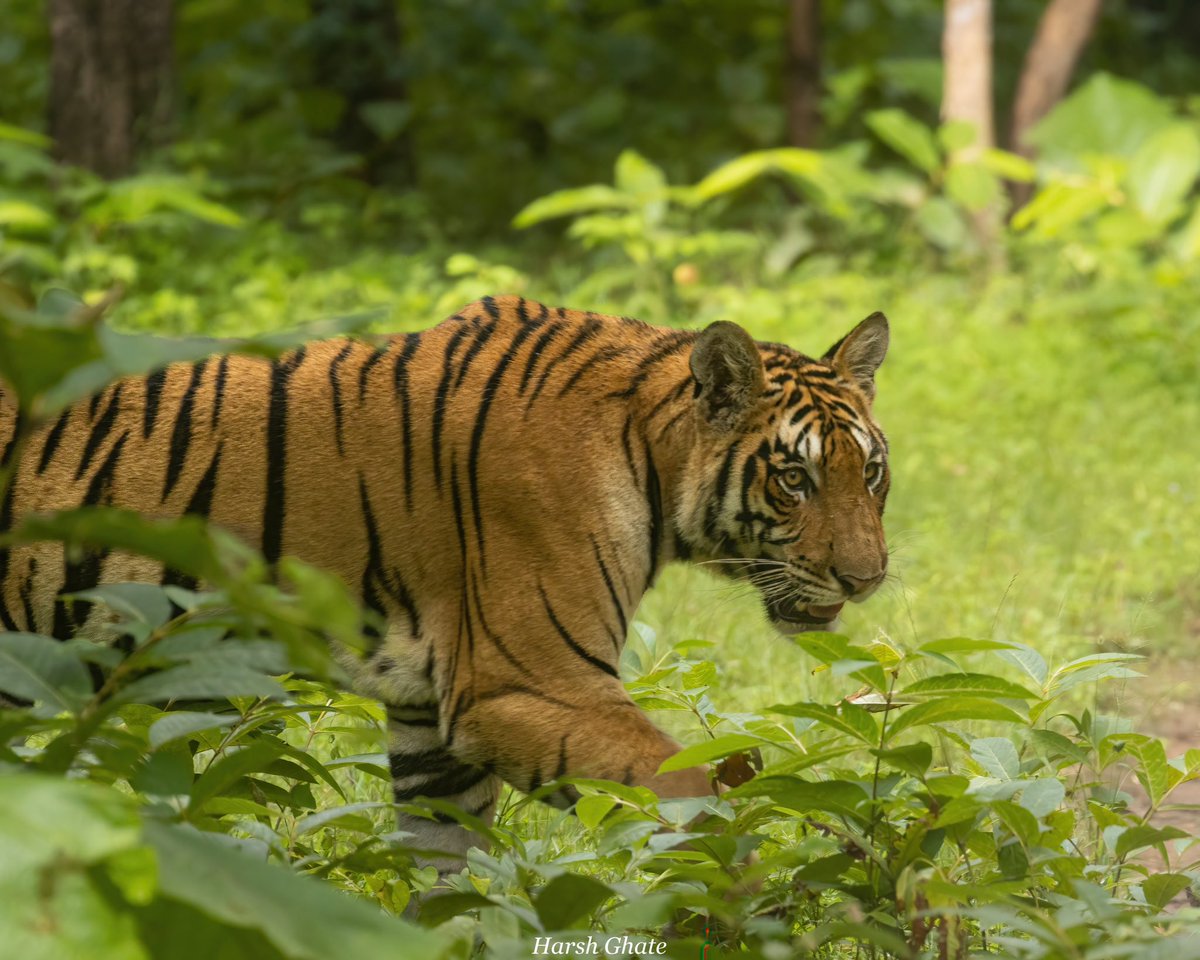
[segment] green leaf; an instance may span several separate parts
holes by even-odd
[[[888,749],[871,749],[871,753],[890,766],[919,779],[923,778],[927,772],[932,762],[932,747],[927,742],[919,742]]]
[[[878,724],[870,712],[854,704],[845,701],[833,706],[812,703],[778,704],[767,708],[768,710],[790,716],[813,719],[817,722],[869,744],[876,744],[879,739]]]
[[[597,880],[584,875],[566,872],[554,878],[539,892],[535,900],[536,911],[546,930],[564,930],[586,917],[613,895],[610,888]]]
[[[818,175],[824,162],[819,152],[796,148],[782,148],[770,150],[757,151],[742,155],[718,167],[702,179],[693,189],[693,196],[702,201],[733,192],[754,180],[771,173],[779,172],[802,178],[811,178]]]
[[[582,824],[589,829],[594,829],[617,804],[617,800],[612,797],[599,794],[584,795],[576,802],[575,809],[576,815]]]
[[[973,740],[970,749],[972,757],[986,769],[992,777],[1003,780],[1016,779],[1020,774],[1020,761],[1015,747],[1009,738],[987,737]]]
[[[901,732],[917,726],[966,720],[988,720],[1022,724],[1026,722],[1020,714],[999,702],[973,697],[959,697],[950,699],[939,699],[906,707],[890,725],[887,734],[889,739],[898,736]]]
[[[982,211],[996,204],[1002,196],[1001,183],[997,176],[981,163],[969,162],[960,162],[953,165],[947,170],[945,178],[945,188],[948,195],[967,210],[971,212]]]
[[[936,140],[930,129],[900,109],[892,108],[871,112],[865,117],[867,126],[886,144],[924,172],[932,174],[941,167],[941,157]]]
[[[937,139],[941,146],[949,155],[962,150],[974,144],[977,140],[977,131],[974,124],[968,121],[956,120],[943,123],[937,130]]]
[[[1073,661],[1054,671],[1046,684],[1048,696],[1055,697],[1080,684],[1108,679],[1122,679],[1139,678],[1141,674],[1124,666],[1125,663],[1145,659],[1139,655],[1119,653],[1104,653],[1086,656]]]
[[[171,602],[160,585],[145,583],[118,583],[100,586],[68,595],[71,599],[80,599],[102,604],[131,622],[144,624],[153,629],[169,621],[172,613]]]
[[[266,770],[283,752],[282,744],[270,739],[261,739],[250,742],[247,746],[231,750],[211,764],[195,782],[191,790],[190,813],[200,811],[206,801],[220,793],[247,774]]]
[[[1036,178],[1036,166],[1024,157],[1017,154],[994,148],[990,148],[983,150],[979,161],[986,168],[998,176],[1010,181],[1024,183],[1032,183]]]
[[[1021,668],[1040,686],[1045,684],[1048,668],[1045,660],[1038,652],[1024,644],[1012,644],[1009,649],[999,652],[999,657]]]
[[[188,827],[149,821],[144,827],[145,838],[159,855],[161,894],[189,905],[228,925],[256,929],[291,960],[326,960],[334,956],[368,960],[435,960],[446,956],[448,945],[441,936],[391,917],[312,878],[299,877],[277,865],[256,860],[231,848],[218,837],[202,834]],[[188,935],[185,929],[174,933],[179,942]]]
[[[77,710],[92,690],[87,671],[76,652],[64,647],[52,638],[21,632],[0,633],[0,692],[38,703],[40,715]]]
[[[1173,112],[1168,102],[1140,84],[1118,78],[1103,72],[1096,72],[1050,112],[1028,135],[1029,141],[1039,148],[1043,157],[1053,162],[1095,154],[1109,154],[1131,158],[1156,132],[1174,123]]]
[[[1089,757],[1089,753],[1087,749],[1063,735],[1054,731],[1038,728],[1031,732],[1032,740],[1042,753],[1046,754],[1050,759],[1059,758],[1078,763],[1086,763]]]
[[[597,184],[588,186],[558,191],[537,199],[526,206],[514,217],[513,225],[518,228],[525,228],[547,220],[598,210],[617,209],[628,209],[634,205],[633,199],[609,186]]]
[[[969,243],[969,234],[966,222],[955,205],[940,197],[931,197],[918,208],[915,218],[916,227],[928,241],[944,251],[951,252],[964,248]]]
[[[395,140],[407,127],[412,118],[412,105],[402,100],[381,100],[363,103],[358,109],[363,120],[379,138],[381,141],[388,142]]]
[[[1052,778],[1042,778],[1033,781],[1023,788],[1018,801],[1019,805],[1038,818],[1044,818],[1059,808],[1064,801],[1066,792],[1064,784],[1060,780]]]
[[[933,698],[965,696],[1023,700],[1038,699],[1038,695],[1016,683],[991,675],[971,673],[948,673],[928,677],[917,681],[900,691],[899,696],[906,698],[914,697]]]
[[[41,148],[48,149],[52,146],[53,142],[49,137],[41,133],[4,122],[0,122],[0,140],[4,140]]]
[[[918,648],[918,652],[938,653],[942,654],[1013,649],[1013,644],[1003,641],[962,637],[950,637],[927,642]]]
[[[22,232],[43,233],[50,230],[56,222],[52,213],[44,208],[25,200],[0,197],[0,226],[14,232]]]
[[[1156,873],[1146,878],[1142,885],[1142,892],[1147,902],[1161,910],[1179,894],[1191,886],[1192,878],[1186,874],[1174,873]]]
[[[150,746],[155,749],[181,738],[190,736],[191,734],[233,725],[241,719],[238,715],[183,711],[165,713],[150,726],[148,736]]]
[[[859,783],[838,780],[808,781],[792,776],[776,775],[758,777],[730,791],[725,795],[736,797],[768,797],[778,804],[800,812],[817,810],[866,822],[868,818],[869,796]]]
[[[115,699],[121,702],[151,703],[184,698],[221,698],[244,696],[282,699],[286,693],[278,682],[263,674],[235,664],[222,663],[218,657],[211,662],[202,664],[185,664],[142,677],[120,690]]]
[[[300,819],[295,826],[295,836],[300,837],[345,819],[354,817],[366,811],[372,811],[382,809],[391,809],[393,804],[380,801],[362,801],[324,809],[316,813]]]
[[[1173,839],[1189,839],[1191,834],[1175,826],[1156,827],[1145,825],[1136,825],[1123,830],[1116,841],[1114,852],[1118,858],[1123,858],[1140,849],[1151,846],[1157,846]]]
[[[171,569],[207,580],[220,576],[220,565],[213,541],[200,518],[190,517],[169,521],[147,519],[134,511],[97,507],[87,507],[47,515],[28,515],[9,537],[12,542],[23,543],[58,540],[81,547],[119,549],[158,560]]]
[[[658,773],[665,773],[688,768],[720,759],[749,748],[761,746],[763,742],[761,738],[746,734],[727,734],[705,742],[687,747],[666,759],[659,767]]]

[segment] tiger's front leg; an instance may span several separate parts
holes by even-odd
[[[656,772],[663,761],[681,749],[677,743],[654,726],[615,678],[594,679],[574,687],[560,682],[539,687],[521,684],[499,686],[478,694],[450,720],[446,734],[454,753],[468,762],[491,768],[505,781],[523,791],[532,791],[548,781],[564,776],[604,779],[653,789],[660,797],[708,796],[714,792],[707,769],[695,767],[663,774]],[[549,694],[550,689],[573,692]]]

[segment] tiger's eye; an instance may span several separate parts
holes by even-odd
[[[864,475],[868,485],[873,486],[881,478],[882,472],[882,468],[880,463],[876,461],[872,461],[866,464],[864,471]]]
[[[783,485],[793,492],[799,492],[806,486],[807,476],[806,472],[802,469],[793,467],[784,471],[782,475]]]

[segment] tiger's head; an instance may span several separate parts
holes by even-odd
[[[778,344],[758,344],[737,325],[721,321],[706,328],[695,341],[689,363],[694,380],[698,441],[691,457],[690,499],[684,509],[684,528],[695,553],[706,555],[721,573],[751,582],[761,593],[770,621],[783,633],[830,629],[846,601],[862,601],[874,592],[886,576],[888,557],[882,519],[890,482],[886,438],[872,416],[876,372],[886,353],[890,334],[885,316],[877,312],[863,321],[817,360]]]

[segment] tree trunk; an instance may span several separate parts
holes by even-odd
[[[975,127],[976,137],[972,153],[995,144],[992,96],[992,15],[991,0],[946,0],[944,30],[942,44],[944,71],[942,117],[943,121],[967,121]]]
[[[117,177],[131,172],[138,150],[163,138],[172,119],[173,23],[173,0],[49,0],[48,11],[52,45],[49,108],[49,126],[57,157],[64,162],[86,167],[106,177]]]
[[[788,140],[793,147],[815,148],[819,137],[821,122],[820,108],[821,76],[820,48],[821,44],[821,0],[790,0],[787,29],[786,83],[787,102]]]
[[[1052,0],[1040,19],[1034,40],[1027,53],[1019,81],[1013,109],[1009,149],[1031,159],[1036,151],[1026,138],[1030,130],[1055,106],[1065,93],[1078,60],[1091,36],[1101,11],[1102,0]],[[1015,184],[1013,194],[1018,206],[1027,201],[1032,189],[1030,184]]]
[[[406,181],[413,177],[413,161],[405,114],[407,95],[402,59],[403,32],[394,0],[310,0],[313,19],[310,25],[310,47],[315,84],[339,94],[345,106],[331,137],[340,148],[363,157],[370,178],[377,181],[387,176]]]
[[[965,121],[975,128],[975,142],[961,152],[959,159],[970,159],[995,143],[992,92],[992,0],[946,0],[942,43],[943,61],[943,97],[941,114],[944,122]],[[995,242],[998,211],[985,208],[971,215],[973,232],[981,247],[990,253],[994,262],[999,253]]]

